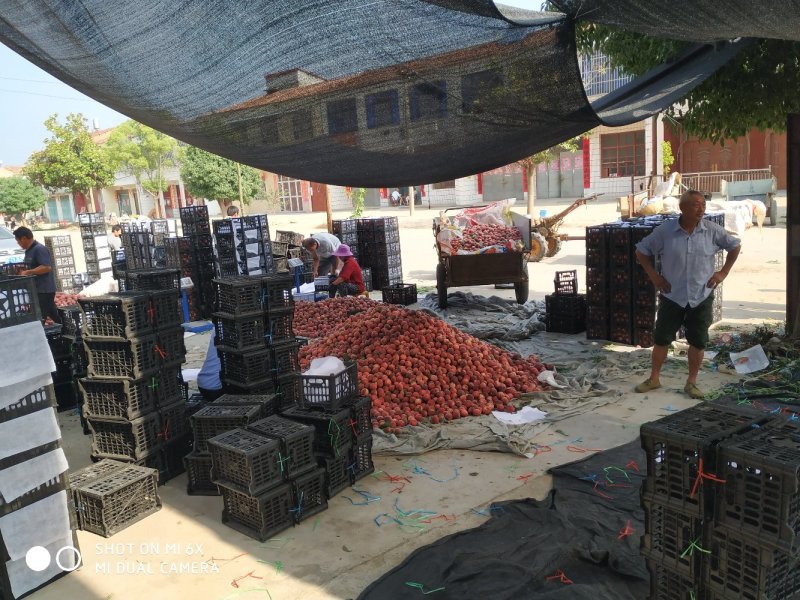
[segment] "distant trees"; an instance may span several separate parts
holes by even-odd
[[[194,196],[217,200],[223,213],[232,202],[240,197],[240,183],[242,197],[245,204],[249,204],[256,196],[263,192],[264,186],[258,171],[250,166],[240,165],[235,162],[210,153],[196,147],[189,146],[183,154],[180,172],[185,185],[190,194]]]

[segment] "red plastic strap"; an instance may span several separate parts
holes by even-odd
[[[625,468],[628,469],[633,469],[636,473],[640,473],[640,468],[636,461],[635,460],[631,460],[626,464]]]
[[[631,528],[631,520],[628,520],[625,526],[619,533],[617,540],[621,540],[635,533],[635,529]]]
[[[569,579],[566,575],[562,569],[558,569],[555,574],[546,578],[547,581],[556,580],[566,585],[570,585],[573,584],[573,581]]]
[[[251,571],[243,576],[236,578],[235,579],[231,581],[231,585],[236,588],[239,588],[238,582],[249,577],[256,579],[263,579],[263,577],[256,576],[254,575],[254,571]]]
[[[163,359],[167,358],[167,353],[162,349],[160,347],[157,343],[154,347],[154,351],[158,353],[161,357]]]
[[[166,419],[165,422],[163,430],[157,434],[157,437],[160,438],[164,439],[165,441],[169,439],[169,419]]]
[[[713,474],[705,473],[703,469],[703,459],[700,457],[697,476],[694,482],[690,496],[690,498],[694,498],[697,489],[704,479],[707,479],[714,482],[723,484],[727,481],[719,478]]]

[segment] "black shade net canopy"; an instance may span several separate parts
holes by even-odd
[[[629,84],[595,110],[586,97],[578,65],[574,29],[580,6],[591,5],[590,17],[615,13],[605,2],[561,2],[564,13],[526,11],[496,5],[490,0],[255,0],[244,2],[213,0],[140,0],[132,3],[115,0],[0,0],[0,41],[66,83],[127,116],[203,149],[270,172],[330,184],[379,187],[444,181],[503,166],[605,123],[619,126],[657,113],[690,91],[734,55],[746,41],[726,42],[692,48],[678,60]],[[623,2],[628,20],[639,4]],[[717,39],[718,32],[700,32],[698,40]]]

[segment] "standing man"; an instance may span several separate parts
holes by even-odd
[[[302,240],[302,246],[312,255],[312,269],[314,278],[320,275],[334,274],[333,273],[337,264],[337,257],[333,255],[342,243],[336,236],[323,232],[314,234],[309,238]]]
[[[681,326],[685,326],[687,340],[690,346],[688,353],[688,375],[684,390],[691,398],[700,399],[703,395],[696,383],[713,316],[713,291],[728,275],[740,252],[741,243],[739,239],[727,233],[723,227],[703,219],[705,211],[705,199],[702,193],[690,189],[680,196],[680,218],[667,221],[656,228],[636,246],[636,258],[660,294],[659,306],[654,332],[654,342],[650,377],[635,388],[636,392],[643,393],[660,387],[660,371],[666,358],[668,348]],[[714,256],[720,249],[728,252],[726,260],[720,271],[714,271]],[[662,274],[654,269],[653,256],[662,255]]]
[[[27,276],[35,276],[37,291],[43,320],[49,317],[56,323],[61,323],[54,299],[56,290],[55,277],[52,268],[52,258],[46,247],[34,240],[32,231],[26,227],[18,227],[13,233],[19,246],[25,250],[24,262],[27,270],[20,271],[20,275]]]
[[[122,245],[121,238],[122,230],[121,225],[117,224],[112,226],[110,235],[107,236],[109,245],[112,251],[115,252],[121,249]]]

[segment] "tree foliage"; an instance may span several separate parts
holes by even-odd
[[[106,186],[114,182],[114,170],[112,162],[106,152],[94,143],[90,136],[85,118],[80,114],[69,114],[63,124],[59,122],[57,114],[53,114],[44,123],[51,135],[45,139],[45,148],[31,155],[23,171],[32,183],[43,186],[51,190],[67,189],[73,192],[86,192],[92,188]]]
[[[47,196],[41,188],[33,184],[27,179],[23,177],[10,177],[8,178],[0,178],[0,213],[19,215],[29,211],[34,211],[40,209],[47,202]]]
[[[237,170],[237,163],[207,152],[197,147],[188,146],[182,158],[181,171],[181,177],[191,195],[199,198],[214,199],[220,201],[224,206],[239,198],[239,180]],[[242,193],[245,204],[249,204],[263,189],[263,184],[257,170],[245,165],[240,165]]]
[[[672,150],[672,147],[670,142],[666,140],[662,142],[662,159],[664,175],[668,175],[670,173],[672,165],[674,164],[675,160]]]
[[[687,134],[718,142],[743,136],[751,129],[784,131],[787,114],[800,111],[800,95],[795,92],[800,86],[800,42],[760,39],[744,49],[732,60],[695,89],[680,103],[665,110],[667,115],[680,121]],[[599,50],[609,57],[613,65],[632,75],[639,75],[675,57],[687,46],[686,42],[656,38],[595,24],[586,24],[578,29],[578,49],[585,52]]]
[[[149,192],[155,195],[168,189],[168,183],[165,173],[166,169],[178,166],[180,155],[178,141],[169,136],[133,120],[129,120],[114,129],[105,146],[116,170],[120,170],[130,175]]]

